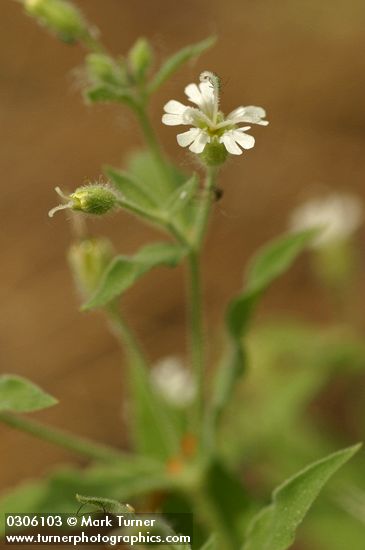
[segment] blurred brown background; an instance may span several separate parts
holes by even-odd
[[[224,87],[222,105],[226,112],[241,104],[257,104],[267,108],[270,127],[253,129],[258,145],[239,159],[232,159],[222,175],[223,198],[217,206],[207,246],[205,274],[211,335],[219,320],[225,303],[241,282],[244,262],[258,245],[285,229],[288,211],[323,186],[360,193],[364,198],[365,78],[364,36],[365,6],[364,0],[152,0],[80,0],[76,2],[99,27],[108,46],[115,54],[125,52],[140,34],[153,42],[160,60],[169,53],[215,32],[220,42],[194,65],[181,70],[159,93],[152,106],[152,115],[167,150],[189,169],[193,162],[175,143],[175,130],[159,124],[163,105],[170,98],[183,99],[183,87],[206,68],[221,75]],[[100,176],[102,163],[121,164],[124,155],[142,143],[133,117],[122,107],[108,106],[84,107],[72,71],[82,64],[83,50],[61,44],[24,15],[21,6],[11,0],[2,0],[0,44],[1,116],[1,265],[1,371],[27,376],[60,399],[60,405],[35,416],[40,419],[121,446],[124,440],[120,418],[120,396],[123,391],[120,351],[98,314],[81,314],[64,255],[70,242],[69,225],[62,213],[50,221],[46,212],[57,203],[54,186],[70,189]],[[183,271],[161,269],[144,278],[124,300],[133,324],[152,359],[185,351]],[[1,427],[1,451],[0,488],[5,488],[22,479],[39,475],[56,462],[78,460],[54,447]],[[325,322],[333,315],[321,289],[312,281],[305,257],[266,297],[259,315],[271,312],[292,313]],[[92,233],[111,235],[119,251],[129,253],[151,238],[152,231],[123,214],[90,223]]]

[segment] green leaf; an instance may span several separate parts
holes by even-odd
[[[218,547],[217,540],[216,542],[216,538],[214,535],[210,537],[206,542],[200,549],[201,550],[219,550]]]
[[[324,486],[340,467],[346,463],[359,449],[362,445],[357,445],[332,454],[323,459],[312,464],[288,480],[274,491],[272,499],[272,504],[260,511],[258,515],[253,519],[248,530],[247,537],[243,550],[285,550],[291,546],[295,539],[295,533],[316,498]]]
[[[249,517],[252,517],[250,501],[247,493],[241,483],[240,479],[233,473],[219,460],[215,458],[212,462],[206,474],[205,485],[205,494],[209,497],[209,502],[214,508],[214,513],[219,525],[217,523],[217,532],[221,531],[228,534],[231,542],[238,549],[243,537],[244,530],[246,529]]]
[[[83,505],[87,505],[87,504],[95,506],[99,510],[113,514],[120,514],[118,513],[127,514],[132,514],[134,511],[131,506],[127,504],[123,504],[116,500],[100,497],[84,496],[76,493],[76,500]]]
[[[135,176],[131,175],[126,172],[117,170],[111,167],[107,166],[103,169],[106,175],[112,182],[122,195],[128,201],[144,210],[149,211],[158,208],[158,203],[153,197],[151,190],[139,180]]]
[[[58,400],[46,393],[37,386],[23,377],[12,375],[2,375],[0,378],[0,411],[21,412],[28,412],[43,409],[57,404]]]
[[[138,82],[144,82],[146,74],[153,62],[153,58],[154,56],[152,48],[149,42],[144,38],[138,38],[137,40],[130,50],[128,54],[128,60],[130,69],[133,75]]]
[[[141,249],[133,256],[119,256],[114,259],[106,270],[101,282],[95,294],[82,308],[85,310],[104,306],[131,287],[143,274],[155,267],[163,265],[174,267],[182,260],[186,253],[186,251],[183,247],[167,242],[148,245]]]
[[[186,47],[185,47],[167,59],[163,64],[152,80],[148,88],[149,93],[155,92],[164,82],[186,62],[199,56],[205,51],[214,45],[216,41],[216,37],[210,37],[200,42]]]
[[[230,339],[227,353],[222,362],[217,374],[212,404],[212,413],[209,419],[208,432],[210,438],[214,437],[214,430],[230,399],[237,382],[245,370],[246,362],[246,353],[242,343],[242,339],[255,308],[261,296],[271,283],[288,269],[302,250],[306,247],[312,238],[317,234],[317,230],[311,230],[293,234],[286,234],[265,246],[257,253],[248,269],[244,291],[231,301],[228,307],[226,323]]]
[[[0,518],[6,513],[76,513],[78,506],[75,500],[75,495],[81,493],[94,495],[94,498],[103,498],[106,493],[108,498],[126,502],[142,495],[158,490],[166,490],[174,486],[173,481],[165,474],[160,464],[135,455],[134,461],[122,468],[118,465],[94,466],[84,469],[69,467],[60,468],[37,481],[26,482],[0,496]],[[2,534],[0,521],[0,538]]]
[[[255,306],[263,293],[273,281],[287,271],[299,254],[306,248],[309,243],[317,233],[317,230],[309,230],[301,232],[282,236],[266,245],[257,253],[248,269],[245,288],[243,292],[230,303],[227,318],[227,326],[233,338],[241,338],[246,329]]]
[[[171,194],[168,198],[163,208],[169,216],[173,216],[180,212],[188,206],[195,197],[199,187],[199,181],[196,174],[195,174]]]
[[[143,185],[144,190],[148,191],[158,205],[163,205],[171,194],[181,185],[186,181],[186,176],[179,171],[172,165],[165,164],[165,168],[163,170],[161,163],[157,162],[156,157],[148,151],[140,151],[132,154],[127,160],[127,172],[131,175]]]

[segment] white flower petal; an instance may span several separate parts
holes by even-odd
[[[232,136],[235,141],[243,148],[246,149],[250,149],[254,147],[255,142],[255,138],[252,136],[245,133],[244,134],[243,128],[241,129],[233,130],[232,132]],[[244,128],[249,130],[249,127]]]
[[[190,101],[195,104],[199,106],[201,105],[202,101],[203,100],[201,91],[195,83],[192,83],[185,87],[185,93]]]
[[[183,114],[187,107],[180,102],[175,100],[171,100],[166,103],[164,107],[164,111],[169,114]]]
[[[166,125],[173,126],[186,124],[186,123],[183,118],[183,115],[179,114],[164,114],[162,117],[162,122]]]
[[[220,137],[220,142],[223,143],[228,152],[235,155],[241,155],[242,151],[238,145],[237,145],[233,136],[233,131],[229,131],[222,134],[224,135]]]
[[[194,84],[190,84],[185,88],[185,92],[191,102],[195,103],[201,110],[206,116],[211,117],[213,112],[215,99],[214,96],[214,90],[212,86],[209,82],[202,82],[198,85]]]
[[[229,114],[226,118],[234,123],[246,122],[251,123],[262,125],[269,125],[268,121],[262,119],[266,116],[266,112],[263,108],[254,106],[245,106],[247,107],[240,106]]]
[[[199,88],[204,102],[210,102],[214,101],[214,89],[213,85],[209,82],[202,82],[199,84]]]
[[[186,132],[177,135],[177,141],[180,146],[185,147],[189,146],[196,138],[200,133],[202,131],[196,128],[192,128]]]
[[[210,140],[210,138],[208,134],[202,130],[199,130],[199,133],[189,148],[193,153],[199,154],[204,150],[205,146]]]

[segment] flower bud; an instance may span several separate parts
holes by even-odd
[[[223,144],[213,139],[210,143],[207,143],[202,153],[199,155],[202,161],[208,166],[218,166],[222,164],[227,160],[228,152]]]
[[[89,34],[89,29],[87,23],[78,9],[66,0],[23,0],[25,9],[28,14],[36,18],[41,25],[47,28],[52,32],[59,36],[59,38],[66,42],[72,43]]]
[[[104,238],[93,238],[91,239],[85,239],[72,245],[69,250],[68,255],[68,261],[77,287],[82,297],[86,299],[92,295],[100,282],[103,272],[111,260],[113,255],[113,247],[109,240]]]
[[[118,198],[114,191],[109,186],[102,184],[91,184],[85,186],[79,187],[75,192],[70,195],[66,195],[58,188],[55,189],[58,195],[59,195],[64,199],[65,203],[54,208],[49,211],[49,216],[52,217],[56,211],[67,209],[84,212],[84,213],[98,215],[102,215],[113,209],[118,203]]]
[[[126,73],[121,63],[116,62],[113,58],[105,54],[93,53],[86,56],[86,65],[87,75],[90,81],[97,84],[101,83],[111,85],[120,85],[125,86],[127,83]]]
[[[151,47],[148,41],[144,38],[139,38],[135,43],[131,49],[128,55],[128,59],[131,71],[137,80],[143,79],[147,71],[151,65],[153,61],[153,52]]]

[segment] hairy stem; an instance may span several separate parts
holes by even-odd
[[[214,195],[213,195],[216,182],[217,171],[213,168],[208,168],[207,171],[205,183],[201,204],[197,216],[195,235],[196,249],[200,251],[203,245],[204,238],[207,230],[207,227],[213,201]]]
[[[92,460],[120,462],[126,460],[131,461],[130,457],[106,445],[100,444],[83,437],[76,436],[67,432],[53,427],[49,427],[32,419],[5,412],[0,413],[0,421],[9,426],[32,435],[43,440],[54,444],[71,451],[82,455]]]
[[[197,434],[200,442],[202,438],[202,429],[205,407],[204,400],[205,351],[204,332],[203,307],[200,261],[200,255],[203,244],[208,222],[212,201],[212,191],[215,181],[215,173],[210,170],[207,174],[206,182],[200,210],[198,214],[195,243],[195,247],[191,249],[188,258],[189,280],[189,290],[188,295],[190,310],[190,338],[191,358],[192,368],[197,389],[195,403],[193,420],[194,424],[194,430]]]
[[[194,425],[193,428],[199,439],[201,434],[203,414],[204,410],[204,370],[205,364],[203,320],[202,315],[202,298],[200,268],[200,260],[199,255],[195,251],[191,251],[188,258],[189,278],[189,289],[188,298],[190,322],[189,324],[190,334],[190,348],[192,369],[196,386],[196,394],[193,418]]]
[[[149,119],[145,106],[142,102],[138,102],[133,104],[133,108],[139,122],[146,142],[149,149],[161,171],[161,175],[168,181],[171,177],[170,171],[162,149],[160,144],[158,141]]]

